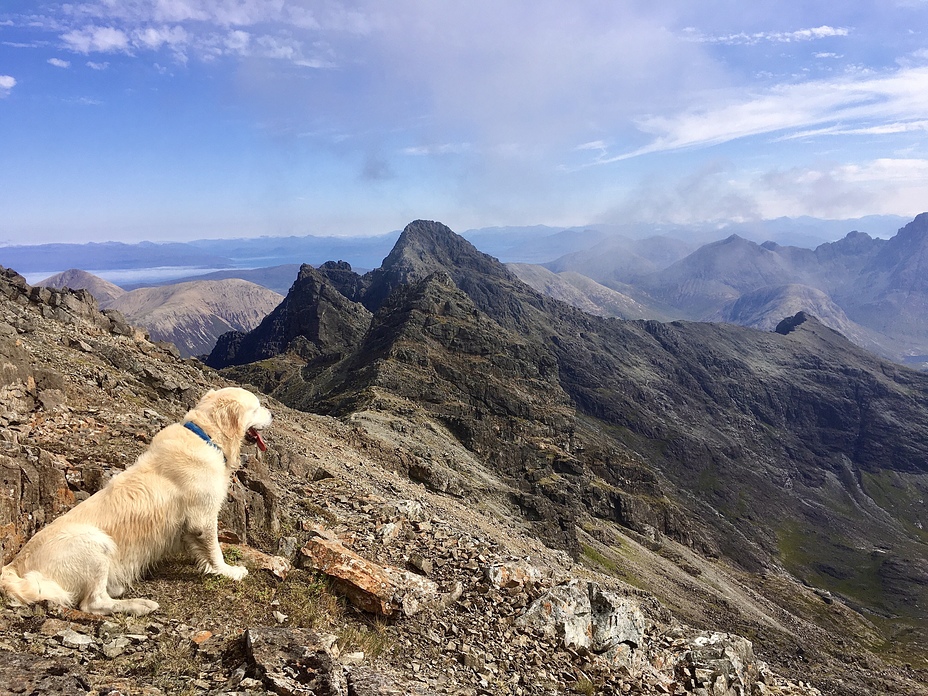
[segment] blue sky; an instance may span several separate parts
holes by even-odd
[[[388,2],[265,0],[98,0],[65,3],[14,0],[0,3],[0,243],[166,240],[288,234],[379,234],[418,218],[439,219],[457,230],[494,225],[729,221],[805,215],[841,220],[871,214],[914,215],[928,209],[928,1],[626,2],[392,0]]]

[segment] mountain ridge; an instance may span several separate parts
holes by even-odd
[[[360,295],[374,312],[366,337],[342,359],[323,368],[293,371],[277,379],[258,363],[231,369],[229,375],[263,385],[278,398],[299,407],[349,418],[359,412],[401,409],[420,393],[418,406],[445,425],[471,453],[503,477],[523,515],[545,540],[581,555],[584,528],[614,523],[639,535],[672,538],[709,557],[725,558],[756,578],[780,566],[823,590],[838,594],[863,611],[904,617],[906,627],[919,624],[928,580],[924,534],[917,529],[918,510],[893,496],[921,496],[928,462],[928,377],[869,354],[807,314],[801,313],[772,333],[725,324],[615,320],[594,317],[533,291],[492,258],[479,253],[439,222],[415,221],[381,268],[358,279],[370,289]],[[466,490],[465,484],[437,465],[418,474],[428,486]],[[547,382],[519,381],[541,368]],[[520,389],[491,387],[498,378]],[[883,546],[882,556],[872,556],[869,549]]]

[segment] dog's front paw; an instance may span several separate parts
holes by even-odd
[[[248,573],[248,569],[243,566],[227,566],[221,570],[221,574],[233,580],[238,581],[242,580]]]
[[[122,600],[126,603],[120,608],[120,610],[130,614],[140,616],[145,615],[159,609],[159,604],[155,601],[144,599],[134,599],[130,600]]]

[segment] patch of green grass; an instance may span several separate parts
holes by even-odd
[[[697,482],[697,490],[702,493],[714,494],[719,492],[722,488],[722,484],[720,478],[718,470],[714,465],[710,465],[699,472]]]
[[[811,529],[794,521],[782,525],[777,534],[779,551],[785,566],[797,576],[816,586],[851,598],[868,608],[885,612],[891,611],[890,607],[885,606],[886,597],[880,572],[882,561],[880,554],[870,553],[858,548],[852,543],[824,529]]]
[[[596,686],[594,682],[587,678],[581,678],[574,684],[573,689],[574,693],[581,694],[585,696],[594,696],[596,693]]]
[[[234,564],[242,560],[243,556],[241,549],[236,546],[228,545],[223,551],[223,555],[227,564]]]
[[[861,484],[866,493],[881,507],[902,523],[909,533],[924,542],[928,542],[928,522],[924,501],[928,493],[928,482],[924,475],[914,475],[886,470],[880,470],[876,472],[861,471]]]
[[[582,553],[584,557],[614,574],[618,574],[619,570],[618,566],[615,561],[608,557],[597,549],[592,546],[583,544],[582,547]]]
[[[275,598],[279,604],[278,610],[289,617],[288,621],[290,625],[314,629],[328,628],[341,621],[344,614],[344,602],[330,590],[327,582],[323,576],[303,571],[293,571],[284,582],[280,584],[276,591]]]
[[[374,660],[389,652],[392,647],[392,642],[386,631],[386,625],[380,621],[375,621],[370,625],[347,625],[338,632],[338,646],[342,652],[363,652],[367,659]]]

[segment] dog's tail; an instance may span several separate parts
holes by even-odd
[[[24,577],[20,577],[16,570],[10,565],[5,565],[0,573],[0,589],[16,603],[21,604],[32,604],[39,601],[50,601],[68,607],[73,605],[73,596],[53,580],[47,578],[38,571],[27,572]]]

